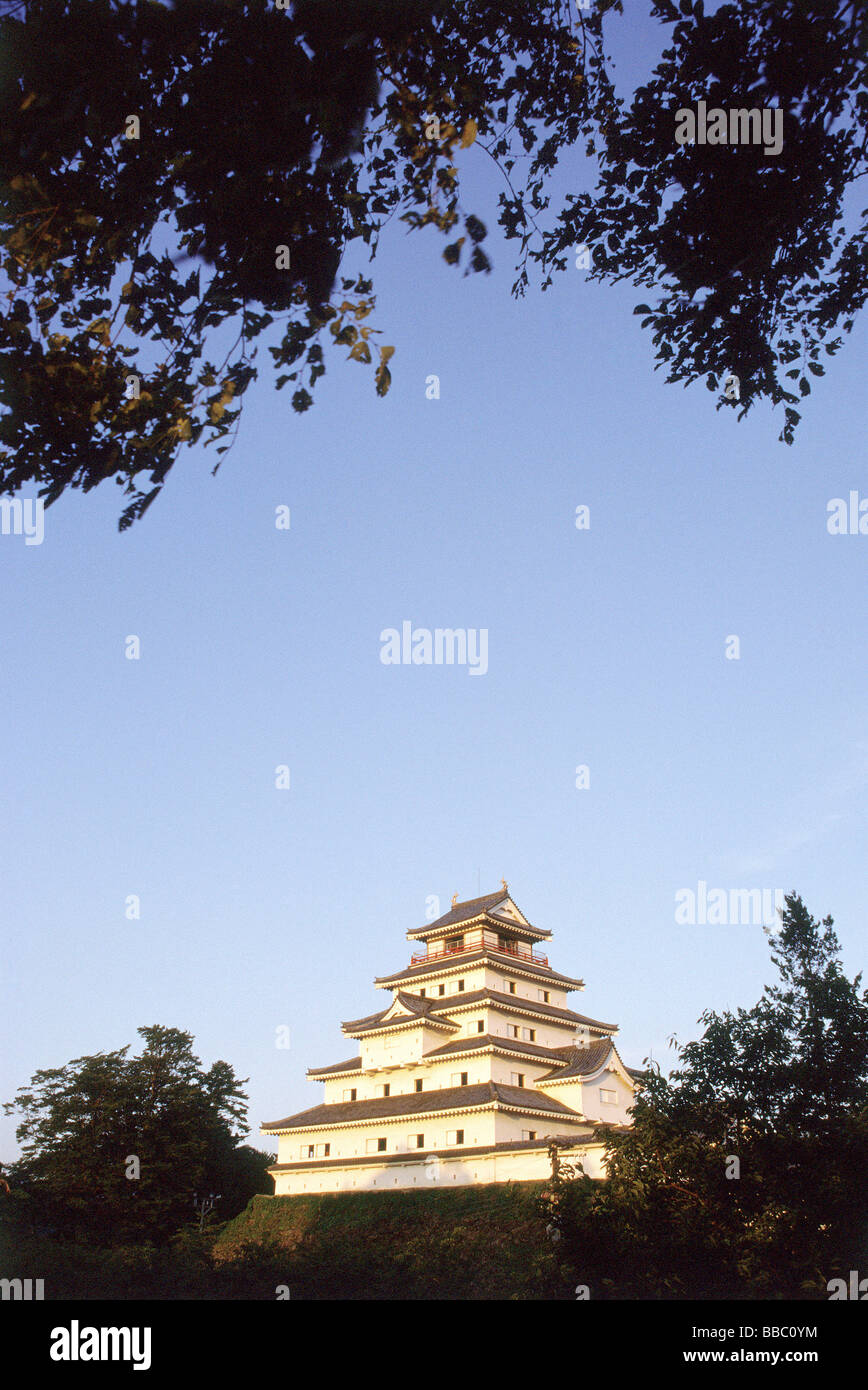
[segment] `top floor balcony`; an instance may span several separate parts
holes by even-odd
[[[496,932],[485,930],[468,933],[428,943],[426,951],[412,954],[410,967],[451,957],[460,956],[485,950],[548,967],[548,957],[525,943],[499,936]]]

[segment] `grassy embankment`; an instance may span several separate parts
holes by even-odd
[[[535,1208],[542,1182],[477,1186],[450,1190],[369,1192],[272,1198],[255,1196],[241,1215],[201,1237],[192,1230],[167,1248],[140,1247],[100,1250],[19,1231],[15,1241],[7,1222],[0,1252],[0,1277],[45,1278],[45,1298],[276,1299],[278,1286],[288,1286],[291,1299],[544,1299],[573,1297],[574,1276],[564,1268]]]

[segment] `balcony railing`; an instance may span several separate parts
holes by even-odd
[[[449,957],[478,952],[483,949],[545,966],[549,963],[546,955],[530,947],[517,944],[499,944],[479,938],[475,942],[452,946],[444,943],[441,948],[412,954],[410,967]]]

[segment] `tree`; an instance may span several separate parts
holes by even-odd
[[[831,917],[816,923],[798,896],[789,894],[779,934],[772,938],[772,957],[780,978],[752,1009],[702,1014],[703,1037],[679,1049],[677,1068],[668,1079],[653,1065],[643,1076],[629,1131],[597,1130],[606,1142],[608,1178],[599,1184],[583,1176],[556,1184],[547,1213],[592,1297],[827,1297],[827,1284],[868,1260],[868,1202],[863,1181],[868,1162],[868,992],[843,975]]]
[[[221,1191],[220,1217],[226,1219],[243,1209],[252,1194],[271,1190],[265,1173],[268,1157],[237,1142],[247,1113],[243,1085],[227,1062],[217,1061],[206,1072],[192,1050],[193,1036],[176,1029],[153,1026],[137,1030],[145,1044],[139,1055],[129,1056],[130,1048],[78,1058],[60,1068],[39,1071],[4,1109],[24,1115],[16,1134],[22,1144],[23,1157],[7,1169],[12,1189],[26,1193],[34,1221],[63,1233],[105,1244],[165,1240],[193,1219],[193,1192],[209,1190]]]
[[[576,197],[535,254],[543,265],[563,264],[565,252],[578,240],[595,245],[594,276],[660,289],[656,306],[639,305],[670,383],[706,377],[709,388],[718,392],[731,373],[738,384],[720,397],[718,409],[728,404],[743,416],[761,398],[786,407],[781,440],[791,444],[800,415],[794,406],[811,391],[810,378],[825,375],[821,354],[834,355],[868,294],[868,210],[848,218],[847,200],[865,172],[868,134],[868,11],[854,0],[744,0],[705,14],[702,0],[654,0],[653,14],[672,27],[671,43],[648,84],[637,89],[629,109],[610,92],[599,190]],[[673,117],[702,101],[710,113],[779,109],[781,146],[754,144],[713,142],[675,143]],[[847,221],[859,223],[848,235]]]
[[[297,0],[285,9],[263,0],[0,0],[0,157],[6,189],[1,228],[8,289],[0,318],[0,493],[36,482],[49,505],[69,487],[92,488],[112,476],[131,498],[119,519],[124,530],[153,503],[183,443],[216,443],[221,456],[237,432],[244,393],[257,375],[257,340],[269,330],[277,390],[293,382],[292,409],[306,411],[326,366],[324,339],[372,369],[377,393],[386,395],[394,347],[377,343],[372,279],[337,277],[346,250],[359,241],[375,256],[383,226],[396,215],[411,231],[430,226],[449,236],[443,258],[468,273],[489,271],[485,222],[460,201],[462,149],[495,160],[504,181],[497,215],[505,236],[521,245],[515,293],[524,294],[533,262],[550,278],[575,240],[591,245],[594,278],[632,281],[662,291],[657,307],[640,306],[671,381],[704,376],[715,391],[724,369],[740,375],[740,413],[762,398],[788,403],[783,437],[792,440],[797,396],[781,374],[811,388],[798,356],[819,376],[819,348],[834,354],[866,295],[865,232],[845,236],[843,198],[865,167],[864,13],[854,0],[748,0],[705,17],[700,0],[655,0],[652,13],[675,30],[661,65],[627,112],[608,75],[602,21],[622,0],[597,0],[587,14],[564,0]],[[780,103],[785,110],[785,148],[773,158],[754,147],[677,146],[674,110],[698,95],[723,102]],[[551,173],[578,142],[601,159],[597,190],[572,195],[547,227]]]

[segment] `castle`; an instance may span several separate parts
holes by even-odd
[[[502,891],[453,905],[445,915],[406,936],[418,946],[407,968],[374,981],[393,996],[384,1010],[343,1024],[343,1035],[358,1041],[358,1056],[307,1072],[325,1086],[321,1105],[264,1125],[261,1134],[278,1136],[278,1160],[270,1169],[276,1195],[544,1179],[552,1172],[548,1146],[555,1140],[567,1161],[580,1162],[591,1177],[603,1175],[603,1145],[592,1140],[595,1124],[627,1125],[638,1073],[625,1067],[614,1044],[616,1025],[589,1018],[567,1007],[568,994],[584,988],[584,982],[556,972],[539,948],[552,934],[527,922],[502,881]]]

